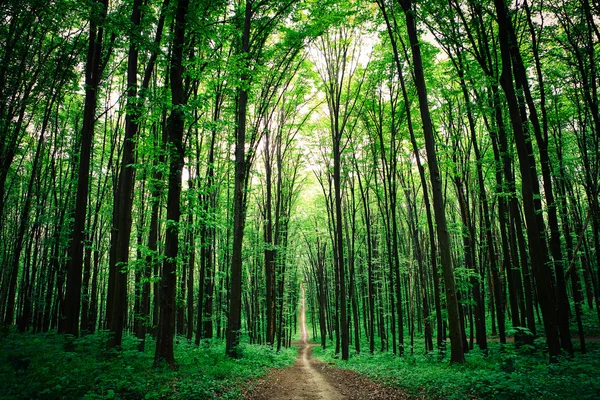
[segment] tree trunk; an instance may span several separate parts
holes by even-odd
[[[450,241],[445,212],[441,176],[438,168],[434,134],[430,116],[428,101],[416,24],[411,0],[402,0],[413,59],[414,77],[417,90],[424,133],[433,195],[433,204],[443,273],[446,292],[446,297],[451,345],[451,362],[461,363],[465,361],[458,303],[450,251]]]
[[[527,148],[527,138],[523,130],[523,124],[512,79],[509,31],[511,22],[508,16],[504,0],[494,0],[495,6],[498,18],[499,34],[502,63],[501,85],[506,95],[520,163],[520,169],[522,177],[522,184],[523,200],[529,243],[532,253],[532,263],[535,274],[539,300],[542,313],[551,362],[555,362],[560,354],[560,340],[558,334],[558,323],[555,308],[554,295],[547,289],[553,286],[551,272],[546,265],[547,257],[547,249],[543,227],[539,226],[534,199],[533,187],[535,179],[537,187],[537,174],[534,168],[530,163],[530,154]]]
[[[185,95],[183,89],[183,49],[185,37],[186,19],[189,4],[189,0],[178,0],[176,11],[170,76],[171,82],[172,110],[167,126],[169,143],[171,147],[170,155],[169,182],[167,204],[167,227],[165,239],[165,257],[160,285],[160,306],[156,345],[156,351],[154,361],[155,365],[165,362],[174,368],[173,340],[175,332],[175,322],[176,266],[178,250],[178,244],[179,222],[181,213],[180,206],[180,197],[182,184],[181,177],[184,161],[183,137],[184,129],[184,115]]]
[[[229,306],[226,339],[226,354],[235,358],[240,356],[238,348],[241,325],[242,288],[242,246],[245,222],[244,193],[246,178],[246,157],[245,153],[246,137],[246,126],[248,98],[248,90],[245,86],[249,79],[247,72],[242,72],[240,79],[241,85],[238,90],[237,108],[236,112],[237,116],[235,156],[234,218],[234,228],[231,267],[231,280]],[[246,0],[243,24],[241,50],[240,54],[248,61],[250,46],[250,31],[252,15],[252,1]]]
[[[127,73],[127,87],[128,105],[127,109],[125,133],[120,171],[114,204],[115,209],[112,234],[118,237],[110,243],[116,246],[114,261],[114,265],[110,266],[109,271],[114,277],[108,281],[113,283],[113,287],[109,289],[108,296],[112,297],[112,309],[106,309],[111,315],[109,319],[111,336],[108,344],[108,348],[120,348],[121,344],[127,308],[127,292],[128,268],[132,219],[132,212],[135,170],[133,166],[135,159],[135,144],[139,127],[138,122],[139,106],[137,96],[138,45],[136,35],[139,30],[141,15],[142,0],[134,0],[131,17],[131,21],[134,31],[130,39]]]
[[[86,218],[91,151],[92,147],[99,85],[101,80],[102,70],[103,37],[104,31],[102,24],[107,12],[108,0],[96,0],[100,18],[93,17],[90,21],[89,38],[89,46],[86,64],[85,81],[85,100],[81,138],[81,146],[79,156],[79,163],[78,180],[74,214],[74,222],[69,253],[70,257],[67,267],[67,288],[65,298],[64,317],[59,325],[59,332],[75,335],[79,334],[79,320],[81,295],[83,260],[83,251],[85,236],[85,224]]]

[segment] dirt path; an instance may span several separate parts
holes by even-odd
[[[271,372],[265,379],[261,381],[253,391],[245,397],[249,399],[260,400],[272,399],[291,400],[301,400],[308,399],[312,400],[323,399],[339,400],[347,398],[329,384],[322,374],[317,371],[309,360],[312,345],[308,343],[308,335],[306,326],[305,307],[305,298],[304,289],[302,286],[302,293],[300,313],[301,340],[296,344],[302,347],[299,351],[297,360],[293,366],[283,370]]]
[[[300,313],[301,340],[296,343],[300,348],[295,364],[283,370],[274,370],[261,380],[253,390],[245,395],[244,399],[259,400],[338,400],[345,399],[349,400],[376,399],[408,399],[400,390],[383,387],[368,380],[351,371],[329,367],[317,360],[311,359],[311,351],[315,344],[308,343],[308,334],[306,326],[305,307],[305,298],[304,287],[302,293]]]

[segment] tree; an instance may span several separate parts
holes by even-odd
[[[357,33],[348,27],[340,26],[318,38],[317,47],[323,58],[324,65],[319,67],[319,74],[323,83],[329,114],[330,130],[332,143],[331,154],[333,161],[333,172],[331,177],[333,182],[333,202],[332,223],[334,239],[334,259],[339,290],[340,327],[342,359],[347,361],[349,357],[348,347],[349,337],[346,302],[347,298],[346,292],[345,255],[342,206],[341,171],[342,153],[345,147],[344,136],[350,118],[358,103],[357,98],[350,95],[355,91],[360,91],[360,86],[364,80],[360,76],[356,77],[357,89],[352,86],[355,81],[355,75],[358,71],[358,60],[359,48],[355,39]]]
[[[179,246],[180,199],[182,184],[181,178],[184,161],[184,153],[183,144],[185,113],[185,96],[183,88],[183,76],[184,72],[183,59],[183,53],[186,34],[186,21],[189,4],[189,0],[178,0],[176,10],[170,73],[170,81],[172,109],[167,123],[169,152],[169,168],[167,208],[167,229],[165,239],[165,260],[163,264],[160,286],[160,313],[157,330],[156,351],[154,361],[156,365],[164,361],[174,369],[175,363],[173,351],[173,341],[175,333],[175,304],[176,282],[176,269]]]
[[[236,55],[241,67],[239,71],[235,71],[238,84],[236,91],[236,103],[235,116],[236,120],[235,137],[235,157],[233,219],[233,240],[231,264],[231,286],[229,304],[226,353],[233,357],[239,357],[238,348],[240,331],[241,327],[242,301],[242,250],[244,231],[249,172],[255,155],[255,148],[260,138],[262,133],[253,129],[247,137],[248,100],[256,82],[257,67],[265,62],[265,48],[268,38],[276,29],[279,23],[293,11],[294,0],[281,2],[268,6],[264,3],[251,0],[246,0],[243,5],[237,11],[237,30],[240,34]],[[293,48],[297,48],[301,41],[292,42]],[[249,148],[248,154],[246,150],[247,144]],[[272,14],[270,9],[275,10]]]
[[[86,236],[85,229],[88,195],[88,188],[91,155],[99,87],[104,69],[107,64],[108,53],[104,38],[105,30],[104,25],[108,7],[108,0],[98,0],[92,3],[90,20],[89,37],[89,45],[86,64],[85,81],[85,104],[82,125],[77,190],[74,213],[74,222],[69,254],[70,258],[67,265],[67,289],[64,301],[64,319],[59,327],[59,331],[75,335],[79,334],[79,325],[84,242]]]
[[[128,112],[126,116],[126,125],[120,172],[115,197],[113,213],[113,229],[111,243],[116,248],[110,250],[114,257],[114,264],[110,265],[110,273],[109,280],[114,285],[109,286],[108,299],[112,299],[107,304],[113,308],[108,310],[110,317],[110,330],[113,335],[110,340],[109,347],[121,347],[124,320],[126,312],[127,296],[127,279],[132,218],[131,213],[132,209],[134,180],[135,142],[138,129],[139,107],[137,100],[138,46],[135,39],[139,34],[142,0],[134,0],[131,17],[132,29],[129,48],[127,74]]]
[[[540,305],[542,311],[545,330],[551,361],[556,361],[556,357],[560,354],[560,342],[558,334],[558,324],[553,295],[547,288],[552,286],[551,274],[546,265],[548,255],[544,232],[543,222],[536,215],[536,206],[534,195],[539,195],[539,190],[537,182],[537,174],[534,166],[530,162],[531,154],[527,146],[527,137],[523,129],[523,123],[513,82],[513,73],[511,67],[511,47],[509,35],[512,26],[508,16],[506,6],[503,0],[494,0],[495,7],[498,19],[500,46],[502,58],[502,65],[501,84],[507,98],[512,126],[514,132],[522,180],[522,192],[529,244],[535,257],[532,257],[533,268],[536,275],[536,280]]]
[[[245,224],[244,189],[247,173],[245,148],[246,144],[246,119],[248,99],[248,68],[250,45],[250,32],[253,12],[252,1],[246,0],[243,14],[237,18],[244,22],[240,24],[241,40],[240,54],[244,65],[240,78],[240,86],[237,93],[236,116],[235,175],[234,201],[233,205],[234,213],[234,223],[233,244],[231,264],[231,284],[227,330],[227,340],[226,351],[229,356],[235,357],[239,356],[237,347],[239,343],[239,336],[241,328],[242,265],[242,244]]]
[[[454,276],[451,258],[449,234],[447,226],[442,190],[443,186],[438,166],[433,128],[430,115],[425,81],[416,24],[415,11],[411,0],[403,0],[401,4],[405,15],[407,31],[412,55],[414,78],[419,100],[419,106],[426,145],[427,156],[433,195],[433,205],[436,223],[438,240],[441,258],[441,263],[446,291],[446,297],[451,344],[451,362],[461,363],[465,361],[462,336]]]

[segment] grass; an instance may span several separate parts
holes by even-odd
[[[324,351],[319,347],[313,350],[313,355],[324,361],[334,363],[336,367],[353,370],[383,384],[402,388],[411,395],[423,395],[429,398],[460,399],[483,398],[488,399],[600,399],[600,348],[596,342],[591,344],[592,351],[585,355],[577,354],[574,359],[563,359],[557,364],[549,364],[541,352],[530,347],[519,350],[510,345],[504,346],[501,352],[499,343],[490,343],[490,355],[486,357],[476,349],[466,355],[467,361],[465,365],[451,365],[446,357],[440,359],[436,356],[414,355],[394,356],[390,353],[360,354],[352,354],[348,361],[344,362],[335,357],[332,348]]]
[[[221,341],[204,341],[198,348],[183,338],[178,338],[175,347],[175,356],[179,366],[177,371],[153,367],[154,342],[149,339],[144,354],[136,351],[137,339],[131,336],[124,336],[122,352],[106,351],[107,333],[103,332],[78,338],[53,333],[41,334],[19,334],[11,331],[0,338],[0,399],[211,399],[215,398],[232,399],[240,398],[244,390],[271,368],[281,368],[293,363],[296,357],[297,348],[285,349],[279,354],[264,346],[243,343],[241,347],[242,357],[234,360],[225,356],[225,344]],[[368,344],[362,342],[362,354],[351,353],[350,361],[343,362],[333,354],[333,345],[324,351],[320,348],[313,348],[313,355],[340,368],[350,369],[384,384],[403,388],[407,393],[432,398],[457,399],[600,399],[600,341],[588,341],[588,355],[577,353],[573,359],[564,358],[559,363],[550,365],[544,352],[544,339],[537,339],[534,346],[526,346],[516,349],[512,343],[502,346],[496,341],[489,340],[489,356],[484,356],[477,348],[466,355],[466,365],[450,365],[448,358],[423,354],[424,343],[421,337],[416,339],[414,355],[394,356],[390,353],[367,354]],[[593,313],[587,313],[585,321],[587,335],[596,335],[599,327]]]
[[[78,338],[67,337],[53,333],[41,334],[19,334],[12,332],[0,340],[0,398],[7,399],[209,399],[217,398],[230,399],[240,398],[243,390],[251,385],[251,381],[263,375],[271,368],[281,368],[291,364],[296,358],[297,348],[285,349],[278,353],[264,346],[241,344],[242,357],[234,360],[225,356],[225,344],[221,340],[205,341],[198,347],[189,343],[183,338],[178,338],[175,347],[175,355],[179,368],[175,372],[168,368],[153,368],[154,341],[149,340],[146,345],[147,351],[143,353],[136,351],[137,338],[125,335],[123,342],[123,350],[119,352],[106,350],[107,333],[103,332]]]
[[[427,398],[460,399],[579,399],[600,399],[600,343],[596,340],[587,342],[587,354],[576,353],[574,359],[564,358],[555,364],[549,364],[545,349],[545,339],[536,339],[534,346],[523,346],[517,349],[512,342],[504,346],[496,341],[489,340],[489,355],[486,356],[476,348],[466,354],[466,363],[462,365],[450,365],[449,356],[423,355],[424,343],[422,337],[415,340],[415,355],[407,354],[401,357],[395,356],[388,352],[376,352],[372,355],[368,353],[368,343],[361,343],[362,353],[351,352],[349,361],[342,361],[334,355],[334,345],[329,346],[325,352],[320,347],[312,349],[314,356],[339,368],[352,370],[382,384],[403,388],[408,394],[423,396]],[[596,334],[598,324],[593,315],[588,315],[585,322],[589,324],[588,336]],[[573,340],[576,351],[579,349],[578,340],[574,335]]]

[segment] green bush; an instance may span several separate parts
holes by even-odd
[[[241,344],[242,357],[234,360],[225,356],[225,344],[220,340],[203,341],[199,347],[189,343],[183,338],[179,338],[174,348],[178,368],[175,372],[166,366],[155,368],[153,362],[154,342],[149,338],[146,344],[147,351],[143,353],[137,351],[138,340],[132,336],[124,335],[122,351],[106,350],[108,335],[102,332],[77,338],[54,333],[40,334],[19,334],[12,332],[0,340],[0,398],[13,399],[67,399],[72,398],[95,399],[186,399],[239,398],[243,388],[251,384],[250,380],[264,374],[271,368],[282,368],[294,362],[297,349],[286,349],[278,353],[265,346]]]
[[[596,399],[600,398],[600,349],[597,343],[590,343],[587,355],[578,354],[572,359],[562,359],[558,364],[549,364],[547,358],[541,349],[531,346],[524,346],[516,350],[512,344],[503,346],[498,343],[491,342],[488,357],[476,349],[466,355],[467,362],[463,365],[451,365],[446,357],[441,358],[424,355],[405,355],[401,357],[395,356],[390,353],[360,354],[351,354],[350,360],[346,362],[338,360],[330,349],[324,351],[317,347],[313,351],[314,356],[338,367],[353,370],[383,384],[403,388],[408,394],[424,396],[428,398],[459,399],[481,398],[486,399]]]

